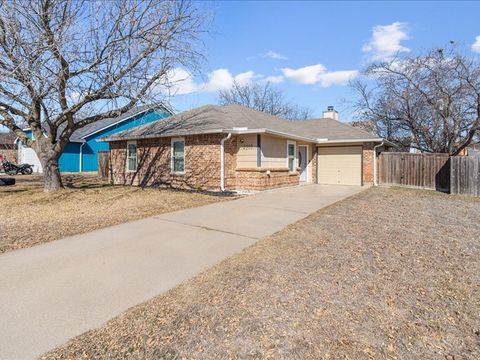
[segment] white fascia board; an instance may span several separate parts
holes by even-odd
[[[153,107],[152,107],[131,115],[131,116],[128,117],[111,124],[104,127],[88,134],[82,137],[82,139],[86,139],[85,138],[107,129],[118,124],[130,119],[134,117],[145,113],[146,112],[151,110],[155,108]]]
[[[345,139],[335,140],[321,139],[317,139],[316,143],[317,145],[318,146],[326,144],[334,144],[355,143],[376,142],[380,143],[384,140],[380,138],[365,138],[363,139]]]
[[[288,138],[289,139],[297,140],[298,141],[303,141],[312,143],[313,142],[314,144],[315,140],[314,139],[302,136],[300,136],[292,134],[266,129],[266,131],[265,132],[272,135],[275,135]]]
[[[195,135],[199,135],[221,133],[226,132],[222,129],[215,129],[213,130],[200,131],[186,132],[180,132],[173,134],[157,134],[138,136],[134,136],[136,135],[122,137],[110,136],[103,138],[97,139],[98,142],[128,141],[130,140],[145,139],[157,138],[172,137],[181,137]]]
[[[259,134],[263,133],[286,138],[299,141],[303,141],[313,143],[315,142],[315,140],[311,138],[296,135],[282,132],[264,128],[258,128],[256,129],[239,130],[237,129],[225,129],[221,132],[227,133],[238,134]]]
[[[250,129],[246,128],[232,128],[230,129],[215,129],[200,131],[185,132],[185,133],[168,134],[136,136],[128,136],[119,138],[111,135],[110,139],[106,138],[98,139],[99,142],[122,141],[140,139],[170,137],[180,136],[199,135],[221,133],[237,135],[248,134],[268,134],[282,137],[294,140],[315,143],[318,145],[326,144],[347,143],[381,142],[384,140],[380,138],[352,139],[333,140],[323,139],[315,139],[282,132],[263,128]]]

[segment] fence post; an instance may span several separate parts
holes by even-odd
[[[109,175],[110,162],[109,159],[109,151],[99,151],[98,154],[98,176],[103,179],[107,179]]]

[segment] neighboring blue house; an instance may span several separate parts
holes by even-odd
[[[60,157],[59,162],[60,172],[98,171],[98,151],[109,151],[109,143],[97,141],[100,139],[120,131],[129,129],[165,118],[173,114],[170,111],[162,107],[154,106],[144,106],[133,109],[117,118],[113,118],[101,120],[86,126],[74,132]],[[33,164],[35,172],[41,172],[42,170],[40,162],[34,150],[19,143],[18,163],[28,163]]]

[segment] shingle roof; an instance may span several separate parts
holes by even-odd
[[[82,128],[75,131],[69,140],[73,142],[78,141],[83,141],[84,138],[98,131],[120,122],[127,119],[143,113],[147,111],[155,109],[159,107],[158,105],[145,105],[143,106],[136,107],[130,110],[118,117],[112,118],[103,119],[90,124]],[[161,106],[163,110],[170,112],[170,111]]]
[[[184,112],[158,122],[144,125],[114,134],[104,140],[108,141],[169,136],[179,136],[205,133],[236,132],[262,130],[284,134],[287,137],[296,137],[315,142],[319,139],[331,141],[338,140],[382,140],[363,130],[332,119],[316,119],[300,121],[290,121],[245,107],[237,105],[216,106],[208,105]]]
[[[152,104],[148,105],[144,105],[136,107],[131,109],[125,113],[118,117],[102,119],[85,126],[73,132],[70,138],[70,142],[84,142],[85,138],[101,130],[109,127],[115,124],[127,119],[141,114],[150,110],[161,110],[173,115],[173,112],[162,105],[155,105]],[[66,125],[62,124],[57,131],[57,139],[64,129]],[[44,131],[48,132],[48,126],[45,122],[43,126]]]

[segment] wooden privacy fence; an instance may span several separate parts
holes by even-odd
[[[378,161],[379,169],[379,185],[394,185],[414,187],[449,192],[450,190],[450,163],[448,154],[430,154],[428,153],[420,154],[400,153],[392,152],[384,152],[380,154]]]
[[[109,175],[110,164],[109,157],[109,151],[99,151],[98,154],[98,176],[103,179],[108,179]]]
[[[451,158],[451,194],[463,194],[476,196],[480,196],[480,156],[455,156]]]

